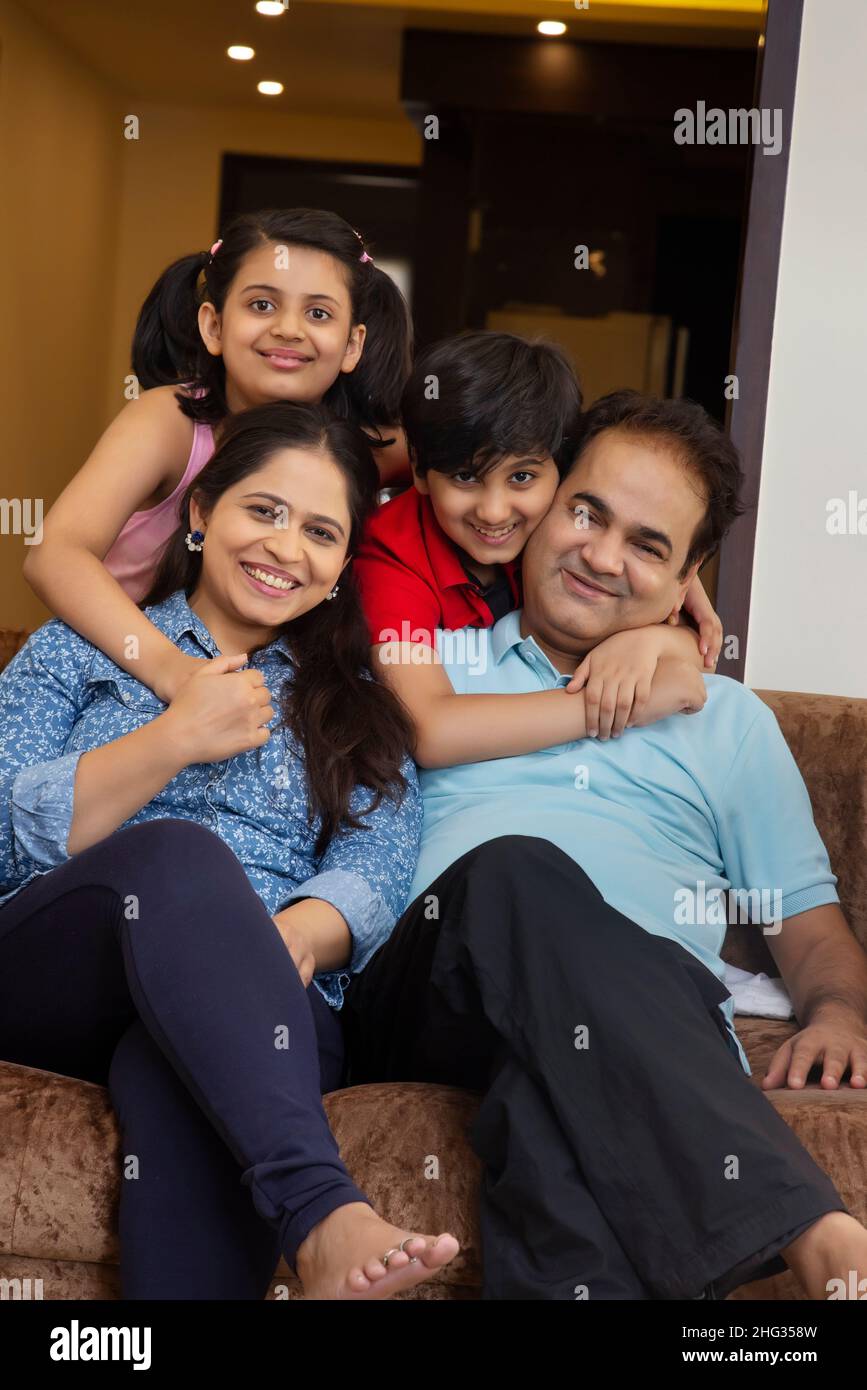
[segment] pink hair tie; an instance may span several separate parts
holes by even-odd
[[[212,261],[223,243],[222,238],[215,241],[210,249],[210,258]]]
[[[362,235],[357,229],[353,228],[352,230],[358,239],[362,247],[362,252],[359,258],[360,263],[373,263],[373,258],[364,249],[364,241]]]

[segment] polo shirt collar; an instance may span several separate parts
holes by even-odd
[[[492,627],[490,638],[494,664],[499,665],[509,652],[517,649],[517,655],[526,663],[531,652],[534,658],[532,665],[539,663],[548,670],[556,683],[567,683],[572,677],[557,670],[532,636],[523,637],[520,629],[522,609],[510,611]]]
[[[149,607],[145,610],[152,623],[177,646],[183,635],[190,635],[209,656],[216,657],[221,655],[213,638],[203,622],[190,607],[183,590],[178,590],[160,603]],[[269,652],[276,651],[288,660],[292,659],[287,638],[284,634],[262,650]]]

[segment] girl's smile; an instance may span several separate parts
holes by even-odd
[[[313,360],[311,355],[304,354],[298,350],[292,349],[285,349],[274,348],[270,349],[257,349],[259,353],[272,368],[281,371],[297,371]]]

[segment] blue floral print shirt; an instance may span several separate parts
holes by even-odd
[[[281,684],[292,677],[292,658],[283,638],[253,654],[250,663],[262,671],[277,713],[271,722],[272,736],[265,745],[219,762],[186,766],[125,825],[167,818],[190,819],[211,829],[232,849],[271,916],[303,897],[329,901],[345,918],[353,939],[352,956],[345,970],[315,975],[313,982],[331,1006],[340,1009],[346,985],[388,937],[405,904],[418,853],[421,809],[415,765],[409,757],[402,768],[408,787],[399,806],[385,798],[376,810],[361,816],[373,793],[356,787],[351,806],[366,828],[341,832],[318,858],[313,852],[319,819],[308,825],[308,798],[301,747],[279,719]],[[54,619],[36,631],[0,676],[0,905],[37,876],[66,861],[77,761],[83,753],[119,739],[158,716],[167,708],[156,695],[65,624]],[[146,611],[149,618],[181,651],[206,659],[220,654],[208,631],[180,591]]]

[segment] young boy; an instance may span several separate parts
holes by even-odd
[[[648,723],[680,709],[701,707],[705,692],[697,673],[704,661],[713,669],[723,633],[699,582],[684,604],[703,625],[698,637],[690,629],[658,626],[648,642],[642,633],[618,634],[580,666],[570,688],[518,695],[456,696],[438,660],[436,631],[488,627],[520,603],[520,555],[528,538],[547,511],[576,448],[581,422],[581,389],[570,363],[560,347],[504,333],[477,331],[444,341],[419,355],[403,395],[402,414],[416,486],[383,506],[370,522],[354,563],[376,661],[412,714],[417,727],[416,759],[429,767],[521,754],[586,736],[618,736],[627,723]],[[660,662],[669,668],[650,691]]]

